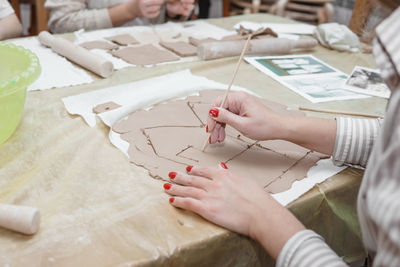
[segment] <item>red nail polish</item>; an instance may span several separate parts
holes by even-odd
[[[193,166],[187,166],[186,169],[187,172],[190,172],[192,170]]]
[[[211,135],[209,138],[209,142],[211,145]]]
[[[166,183],[163,185],[164,189],[169,190],[170,189],[172,185],[170,183]]]
[[[228,169],[228,168],[224,162],[221,162],[220,164],[222,168],[227,169]]]
[[[210,109],[209,113],[211,116],[216,118],[217,116],[218,118],[219,110],[216,108],[212,108],[214,109]]]
[[[175,172],[170,172],[168,176],[170,177],[168,178],[174,179],[176,177],[177,173]]]
[[[206,131],[208,134],[208,124],[206,127]]]
[[[172,203],[174,202],[174,197],[170,197],[172,198],[169,198],[169,202]]]

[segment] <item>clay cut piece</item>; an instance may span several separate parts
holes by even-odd
[[[79,45],[89,50],[94,49],[99,49],[108,50],[117,49],[119,46],[115,44],[109,42],[103,41],[92,41],[88,42],[82,43]]]
[[[110,102],[103,103],[96,106],[92,109],[93,113],[98,114],[112,110],[116,109],[122,106],[114,102],[110,101]]]
[[[192,45],[197,47],[200,44],[206,42],[215,42],[219,40],[212,38],[199,39],[192,37],[187,38],[189,39],[189,43]]]
[[[177,42],[160,42],[160,45],[169,50],[173,52],[182,57],[195,56],[197,53],[197,48],[194,46],[188,43],[181,41]]]
[[[120,134],[121,138],[129,143],[128,154],[131,162],[148,170],[150,175],[154,178],[168,180],[168,172],[173,171],[184,171],[186,166],[190,165],[216,167],[223,161],[231,171],[246,178],[254,180],[269,192],[276,193],[289,189],[294,181],[303,179],[310,167],[314,166],[318,160],[325,156],[289,142],[278,140],[256,142],[243,136],[233,128],[226,126],[226,140],[222,143],[208,146],[206,153],[201,151],[202,144],[206,136],[205,125],[212,100],[224,93],[219,90],[201,91],[199,96],[191,96],[181,100],[176,100],[154,106],[152,109],[136,111],[114,125],[112,130]],[[288,111],[285,106],[265,100],[260,100],[271,109],[280,113],[287,113],[297,116],[305,116],[301,111]]]
[[[136,47],[129,47],[120,49],[116,51],[112,51],[111,54],[122,59],[129,63],[136,65],[148,65],[179,60],[180,58],[168,51],[163,50],[159,49],[153,45],[147,44],[142,46]]]
[[[117,35],[105,38],[106,39],[111,41],[120,45],[138,44],[140,43],[134,38],[134,37],[129,34],[119,34],[121,35]]]

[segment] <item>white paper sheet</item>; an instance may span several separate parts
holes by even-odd
[[[111,126],[116,122],[136,110],[149,107],[155,104],[171,99],[179,97],[184,97],[196,93],[201,90],[226,90],[227,85],[216,82],[203,77],[194,75],[188,69],[181,71],[172,73],[161,76],[130,83],[115,86],[82,94],[67,97],[62,99],[67,110],[71,114],[77,114],[83,117],[90,127],[96,126],[96,114],[92,112],[93,107],[106,102],[112,101],[122,106],[117,109],[102,113],[98,115],[106,125]],[[238,90],[251,92],[241,87],[233,86],[231,90]]]
[[[163,102],[167,100],[195,94],[200,90],[213,90],[217,89],[226,90],[227,85],[212,81],[205,78],[191,74],[190,70],[185,70],[141,81],[115,86],[74,96],[67,97],[62,99],[67,110],[71,114],[78,114],[82,116],[89,125],[93,127],[96,123],[96,115],[91,111],[96,105],[111,101],[121,105],[120,108],[99,114],[100,119],[106,124],[111,127],[114,123],[122,119],[136,110],[149,107],[157,103]],[[320,160],[318,165],[310,169],[308,173],[308,177],[294,183],[292,188],[284,192],[272,195],[274,198],[283,205],[287,205],[312,188],[315,184],[320,183],[344,169],[346,167],[338,167],[334,166],[331,160]],[[110,129],[109,136],[110,142],[128,157],[128,152],[129,144],[120,138],[120,134],[114,132]],[[244,88],[233,86],[231,90],[241,90],[250,92]]]
[[[42,69],[41,74],[35,82],[28,87],[28,91],[39,90],[43,90],[62,87],[79,85],[93,82],[93,78],[84,70],[75,66],[69,61],[63,57],[55,53],[49,48],[42,46],[36,37],[31,37],[9,41],[14,44],[28,49],[35,53],[39,59]]]
[[[226,36],[237,33],[234,31],[229,31],[203,21],[191,21],[184,23],[176,23],[170,22],[163,24],[159,24],[152,26],[145,26],[123,27],[85,32],[82,30],[75,32],[75,43],[79,44],[85,42],[98,40],[107,41],[103,38],[121,34],[131,34],[141,45],[146,44],[152,44],[163,50],[167,50],[158,44],[160,40],[169,42],[180,41],[188,41],[188,37],[193,37],[198,39],[209,38],[214,38],[218,40]],[[121,69],[130,66],[136,66],[109,54],[106,50],[96,49],[91,50],[91,51],[111,61],[114,65],[114,69]],[[176,61],[161,63],[156,65],[180,63],[198,60],[197,56],[192,57],[185,57]],[[182,35],[178,38],[172,38],[178,34]]]
[[[308,100],[313,103],[341,100],[368,98],[365,94],[356,93],[345,89],[344,84],[347,78],[346,74],[327,64],[311,55],[288,55],[286,56],[263,56],[245,57],[245,60],[262,72],[266,74]]]
[[[334,175],[347,168],[347,166],[340,167],[336,166],[332,163],[332,159],[323,159],[318,161],[317,165],[311,168],[307,173],[307,177],[299,181],[295,181],[290,189],[286,191],[272,195],[281,205],[285,206],[289,204],[311,189],[317,184],[321,183],[330,177]]]
[[[285,38],[297,40],[300,37],[297,35],[312,35],[316,28],[316,26],[303,23],[260,23],[248,21],[242,21],[234,25],[234,29],[238,30],[241,26],[247,29],[254,31],[258,30],[261,28],[270,28],[277,33],[279,38]]]

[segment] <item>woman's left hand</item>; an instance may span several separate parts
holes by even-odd
[[[178,15],[187,16],[189,16],[193,10],[194,8],[194,0],[174,0],[176,1],[171,1],[167,2],[166,6],[168,14],[170,17],[174,17]]]
[[[208,220],[219,225],[241,234],[247,235],[259,241],[273,257],[277,257],[281,249],[286,242],[292,235],[305,227],[286,209],[276,201],[260,186],[250,179],[245,179],[232,173],[225,169],[194,167],[188,166],[187,173],[177,172],[172,172],[168,175],[174,183],[170,183],[164,184],[164,188],[167,193],[171,195],[170,202],[173,206],[194,212]],[[222,167],[226,166],[222,163]]]

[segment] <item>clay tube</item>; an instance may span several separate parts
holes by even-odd
[[[4,204],[0,204],[0,226],[10,230],[29,235],[35,234],[38,231],[40,223],[40,213],[37,209],[32,207],[12,205]]]
[[[269,38],[267,39],[259,39],[251,40],[249,47],[246,54],[266,54],[270,55],[279,54],[286,54],[290,53],[294,49],[303,49],[301,50],[311,49],[319,43],[314,39],[308,38],[295,41],[284,38]],[[198,50],[197,52],[200,59],[206,60],[215,59],[234,56],[240,55],[241,52],[246,41],[240,41],[236,40],[234,41],[228,41],[208,42],[202,43],[198,46]]]
[[[105,59],[98,55],[92,53],[86,49],[76,45],[71,42],[61,38],[57,38],[45,31],[44,31],[39,34],[38,38],[40,42],[44,45],[49,47],[55,52],[67,58],[77,64],[105,78],[109,77],[113,71],[113,64],[109,61]]]

